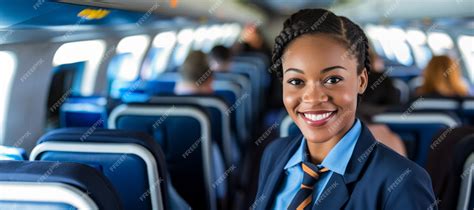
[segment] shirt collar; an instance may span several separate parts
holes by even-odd
[[[351,157],[357,141],[360,135],[361,131],[361,123],[357,118],[356,121],[352,127],[343,137],[331,150],[321,164],[323,166],[341,175],[344,175],[346,168]],[[306,142],[303,136],[300,146],[292,157],[288,161],[284,168],[286,170],[299,164],[303,162],[306,148]]]

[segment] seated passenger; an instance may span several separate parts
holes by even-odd
[[[249,53],[247,52],[253,53],[255,52],[264,54],[265,56],[270,57],[271,55],[271,50],[270,48],[265,41],[261,28],[256,24],[249,24],[244,27],[240,35],[239,43],[237,41],[233,47],[235,51],[240,53],[236,53],[236,54],[243,53]]]
[[[469,88],[462,76],[462,73],[457,62],[448,56],[443,55],[441,56],[434,56],[430,61],[426,67],[423,72],[423,85],[417,90],[417,94],[421,96],[448,97],[463,97],[469,95]]]
[[[179,72],[181,76],[181,80],[177,82],[174,90],[175,94],[181,95],[192,94],[212,94],[213,90],[212,86],[213,78],[212,72],[207,61],[207,56],[203,52],[199,51],[191,51],[180,68]]]
[[[174,92],[178,95],[185,95],[202,94],[209,95],[213,94],[213,90],[212,86],[213,80],[213,73],[210,69],[207,60],[207,55],[200,51],[191,51],[182,65],[179,70],[181,76],[181,80],[177,82]],[[223,174],[225,169],[222,152],[216,143],[212,143],[212,158],[214,167],[212,172],[215,179],[219,178]],[[227,185],[223,184],[219,184],[216,188],[218,198],[222,203],[227,191]]]
[[[213,71],[218,72],[227,72],[229,71],[232,59],[232,54],[230,50],[224,46],[220,45],[213,47],[210,52],[208,57],[210,69]]]

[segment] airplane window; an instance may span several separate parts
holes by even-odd
[[[428,44],[431,49],[435,55],[439,55],[448,54],[449,52],[453,47],[453,42],[450,36],[445,33],[437,32],[433,32],[428,34]]]
[[[148,68],[144,68],[142,72],[142,78],[149,79],[158,74],[166,70],[169,59],[177,40],[176,32],[169,31],[171,32],[163,32],[156,35],[153,41],[152,48],[149,55],[151,60],[151,66]]]
[[[221,36],[222,36],[222,32],[219,26],[217,25],[211,26],[213,27],[208,28],[207,35],[207,42],[204,42],[204,45],[202,49],[205,52],[210,52],[211,49],[215,46],[219,44]]]
[[[2,66],[2,73],[0,79],[0,85],[2,86],[0,89],[0,146],[4,138],[5,120],[5,114],[6,114],[9,102],[9,96],[11,87],[11,83],[16,67],[17,63],[15,55],[13,53],[5,51],[0,51],[0,62]]]
[[[471,82],[474,82],[474,36],[461,35],[458,39],[458,45],[462,55],[463,60],[466,65],[469,76]]]
[[[390,47],[394,54],[398,62],[406,66],[409,66],[413,64],[413,60],[411,55],[411,51],[407,43],[406,42],[406,34],[401,28],[393,27],[389,29],[388,30],[388,36]]]
[[[226,37],[224,45],[228,47],[230,47],[236,42],[239,37],[241,32],[241,28],[239,24],[231,24],[227,25],[226,33]]]
[[[191,48],[193,40],[195,33],[193,29],[182,29],[178,34],[177,41],[177,45],[173,53],[173,63],[175,67],[181,65],[184,61],[185,57],[189,54],[188,53]]]
[[[102,40],[91,40],[89,41],[83,41],[67,43],[63,44],[56,52],[53,59],[53,66],[58,66],[60,65],[86,61],[86,66],[85,64],[81,85],[81,95],[93,95],[94,86],[98,68],[100,64],[102,58],[105,51],[105,42]]]
[[[209,38],[210,32],[207,27],[203,26],[204,27],[200,27],[195,31],[193,49],[196,50],[203,50],[204,47]]]
[[[227,30],[228,30],[227,24],[222,24],[224,25],[219,26],[220,31],[220,35],[218,43],[220,45],[226,45],[226,42],[228,34]]]
[[[231,37],[232,39],[233,32],[233,28],[231,24],[225,24],[223,27],[224,34],[223,43],[221,43],[227,47],[230,47],[233,43],[230,42]]]
[[[432,55],[430,50],[427,45],[427,40],[426,36],[423,31],[411,29],[406,31],[407,40],[413,50],[414,55],[416,63],[418,68],[423,69],[429,61],[430,60]]]
[[[391,60],[396,60],[396,56],[392,47],[392,42],[391,37],[389,30],[383,27],[377,27],[376,30],[377,36],[382,46],[382,47],[385,57]]]
[[[118,54],[125,54],[129,53],[131,55],[124,58],[125,59],[122,64],[119,68],[117,76],[117,79],[124,81],[133,81],[138,77],[141,64],[141,62],[145,54],[147,49],[150,42],[149,36],[145,35],[134,35],[136,36],[131,36],[123,38],[119,43],[116,50]]]
[[[368,36],[377,54],[385,57],[384,51],[381,43],[380,40],[378,31],[374,25],[367,25],[365,28],[366,33],[367,31],[367,36]]]

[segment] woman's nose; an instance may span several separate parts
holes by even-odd
[[[317,83],[315,84],[308,85],[304,88],[303,92],[302,101],[304,102],[313,103],[324,102],[328,101],[329,97],[325,92],[321,84]]]

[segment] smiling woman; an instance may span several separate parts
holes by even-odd
[[[271,69],[283,82],[283,102],[288,113],[301,131],[302,135],[276,140],[267,147],[262,158],[257,199],[263,198],[258,203],[256,209],[427,209],[435,201],[429,177],[423,169],[412,162],[377,142],[367,128],[356,116],[359,97],[365,91],[368,81],[367,72],[370,68],[368,40],[361,28],[345,17],[337,16],[329,11],[321,9],[304,9],[294,14],[285,21],[282,32],[276,37],[273,55],[273,65]],[[330,195],[332,199],[326,199]]]

